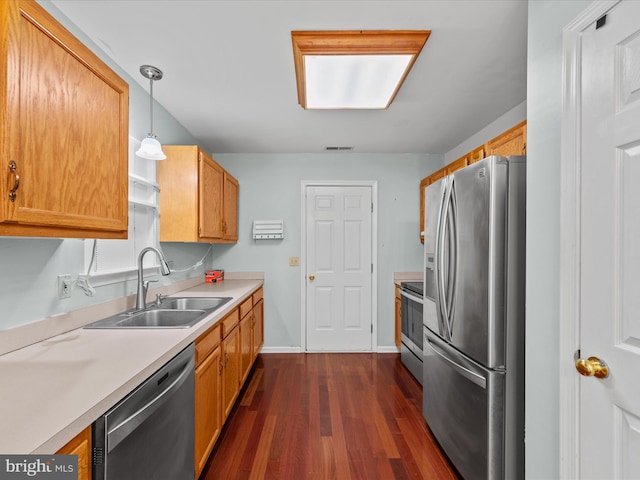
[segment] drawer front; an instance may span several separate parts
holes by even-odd
[[[221,329],[219,323],[214,326],[196,340],[195,347],[195,361],[197,365],[205,359],[215,348],[221,342]]]
[[[249,296],[246,300],[241,303],[240,308],[240,318],[244,318],[251,310],[253,306],[252,296]]]
[[[231,331],[239,322],[240,317],[238,308],[234,310],[222,320],[222,338],[226,337]]]
[[[253,305],[256,305],[260,299],[261,300],[263,297],[263,289],[262,287],[255,291],[252,296],[253,298]]]

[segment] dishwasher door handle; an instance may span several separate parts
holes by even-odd
[[[193,369],[193,361],[189,361],[178,377],[160,393],[156,395],[147,403],[118,424],[107,430],[107,439],[108,453],[112,450],[129,435],[151,415],[168,399],[170,395],[181,387],[187,379]]]

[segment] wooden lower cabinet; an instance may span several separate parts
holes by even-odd
[[[221,405],[220,401],[221,385],[221,346],[219,345],[196,367],[195,374],[195,439],[194,446],[196,479],[200,474],[204,467],[222,428]]]
[[[264,343],[264,302],[262,296],[262,289],[259,290],[259,298],[255,301],[256,294],[254,294],[253,321],[253,328],[252,332],[253,336],[252,341],[253,348],[252,357],[252,361],[255,361]]]
[[[222,345],[222,417],[225,421],[229,415],[240,390],[240,369],[241,365],[240,348],[240,336],[239,327],[237,324],[228,334],[224,339]]]
[[[241,367],[240,380],[243,384],[248,376],[252,364],[253,356],[252,357],[253,349],[252,339],[253,335],[253,312],[251,311],[240,320],[241,354]]]
[[[58,454],[77,455],[78,459],[78,480],[91,480],[91,449],[92,427],[88,426],[79,434],[71,440],[64,446],[56,452]]]
[[[263,343],[263,311],[262,288],[259,288],[219,322],[196,340],[195,368],[195,469],[196,479],[200,476],[213,449],[226,420],[230,413]]]
[[[400,288],[396,283],[395,288],[395,344],[399,349],[401,346],[401,299]]]

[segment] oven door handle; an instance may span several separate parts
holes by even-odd
[[[420,304],[423,304],[423,298],[410,293],[404,290],[400,290],[401,295],[407,298]]]
[[[193,363],[189,361],[177,378],[172,381],[163,391],[158,394],[154,395],[152,399],[117,425],[107,430],[107,440],[108,452],[110,452],[158,409],[172,393],[179,389],[185,382],[193,370]]]

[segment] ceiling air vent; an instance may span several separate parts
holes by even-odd
[[[351,151],[355,148],[352,146],[329,146],[325,147],[326,151]]]

